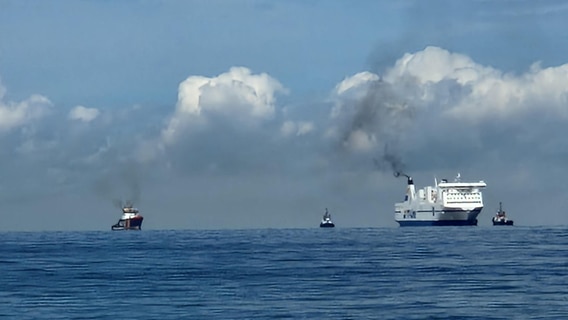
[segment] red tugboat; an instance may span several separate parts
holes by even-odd
[[[115,231],[122,230],[141,230],[141,226],[143,221],[143,217],[139,213],[138,209],[134,208],[130,202],[127,202],[125,206],[122,207],[123,214],[120,219],[117,223],[111,226],[111,230]]]

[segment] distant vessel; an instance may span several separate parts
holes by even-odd
[[[483,208],[483,202],[481,189],[487,186],[484,181],[474,182],[461,182],[459,172],[454,182],[449,182],[443,178],[439,184],[435,179],[435,185],[419,189],[417,194],[412,178],[405,174],[396,172],[395,176],[406,176],[408,184],[404,201],[399,203],[395,203],[395,220],[402,226],[453,226],[476,225],[478,222],[477,217]]]
[[[331,228],[335,227],[335,226],[331,219],[331,215],[328,213],[328,209],[326,208],[321,222],[320,225],[321,228]]]
[[[122,210],[123,214],[117,223],[111,226],[111,230],[141,230],[141,226],[143,221],[143,217],[139,213],[138,209],[134,208],[131,203],[127,202],[125,206],[123,206]]]
[[[495,215],[492,219],[492,222],[494,226],[497,225],[513,225],[513,220],[509,220],[506,216],[505,210],[504,212],[502,209],[502,204],[500,201],[499,206],[500,204],[499,209]]]

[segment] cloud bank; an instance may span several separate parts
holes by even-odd
[[[568,177],[563,170],[568,148],[565,140],[568,105],[568,64],[543,68],[537,61],[520,73],[509,73],[476,62],[466,55],[435,47],[427,47],[423,50],[402,55],[382,74],[366,70],[348,76],[329,89],[329,94],[310,109],[293,108],[278,98],[289,91],[279,80],[267,73],[256,73],[245,67],[234,67],[216,76],[191,75],[179,84],[176,101],[168,108],[157,111],[144,106],[128,106],[119,110],[105,110],[77,105],[69,110],[52,104],[48,98],[36,94],[19,102],[6,102],[4,87],[0,87],[0,132],[5,149],[2,158],[10,188],[22,193],[34,186],[36,193],[55,192],[57,184],[74,190],[81,186],[113,199],[129,197],[144,198],[143,188],[151,189],[165,202],[175,195],[185,201],[187,195],[205,211],[208,207],[206,201],[215,202],[215,210],[223,211],[214,194],[219,191],[230,204],[256,207],[256,217],[270,213],[273,203],[307,205],[322,201],[316,198],[348,199],[358,194],[372,194],[401,187],[390,175],[391,171],[406,170],[414,175],[431,177],[435,173],[446,174],[464,170],[476,179],[488,179],[494,190],[511,188],[521,196],[535,185],[545,185],[556,176]],[[382,211],[390,212],[393,201],[390,191],[385,191],[380,206]],[[135,196],[105,194],[121,183]],[[313,116],[317,108],[324,110],[324,116]],[[560,216],[552,216],[552,222],[562,221]],[[201,217],[209,226],[217,223]],[[367,200],[358,198],[350,204],[360,203]],[[0,189],[8,190],[5,182]],[[551,197],[558,194],[551,190]]]
[[[470,57],[435,47],[428,47],[421,51],[406,54],[382,75],[364,72],[348,77],[338,84],[332,94],[336,102],[330,113],[330,118],[335,119],[335,124],[328,130],[339,133],[334,136],[344,147],[353,151],[374,154],[381,160],[403,157],[405,152],[407,161],[419,165],[414,158],[419,154],[422,160],[432,161],[436,154],[448,156],[454,153],[458,159],[461,153],[470,153],[472,163],[481,160],[471,154],[503,148],[510,152],[515,142],[520,149],[528,148],[527,143],[535,142],[530,147],[537,151],[543,151],[537,141],[556,139],[549,128],[534,125],[547,121],[560,124],[565,122],[568,109],[568,64],[555,67],[541,68],[537,62],[522,74],[508,74],[494,68],[475,63]],[[532,140],[521,143],[518,138],[529,132]],[[389,163],[394,167],[402,164],[397,161]],[[516,156],[523,151],[515,150]],[[558,141],[562,146],[566,143]]]

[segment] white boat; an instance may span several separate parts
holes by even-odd
[[[406,174],[396,173],[395,176],[404,175],[407,179],[407,187],[404,201],[399,203],[395,203],[395,220],[402,226],[437,226],[448,225],[452,226],[477,225],[478,221],[477,218],[483,208],[483,199],[481,189],[486,187],[485,181],[473,182],[461,182],[459,173],[454,182],[449,182],[443,178],[439,184],[435,178],[435,186],[428,186],[416,191],[414,183],[412,178]]]
[[[143,221],[143,216],[139,215],[139,210],[133,207],[131,203],[127,203],[122,209],[123,214],[117,223],[111,226],[111,230],[115,231],[122,230],[141,230],[141,226]]]
[[[320,227],[323,228],[331,228],[335,227],[335,226],[331,219],[331,215],[328,213],[328,209],[326,208],[321,222],[320,223]]]

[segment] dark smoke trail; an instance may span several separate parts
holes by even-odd
[[[382,80],[375,81],[369,85],[365,94],[362,99],[354,101],[351,107],[354,111],[348,120],[342,135],[342,142],[344,146],[348,145],[351,138],[356,132],[363,133],[368,137],[372,137],[376,145],[376,154],[373,158],[373,162],[376,169],[383,171],[402,172],[405,166],[402,157],[402,140],[414,117],[418,92],[418,87],[413,78],[407,78],[398,83],[389,83]]]
[[[136,165],[131,163],[129,165],[100,177],[95,183],[94,188],[95,193],[102,198],[110,201],[114,207],[121,208],[128,202],[135,204],[141,200],[140,175],[139,171]]]
[[[392,171],[395,175],[399,174],[404,171],[405,166],[403,162],[399,153],[394,151],[390,149],[388,144],[386,144],[383,152],[379,157],[373,158],[373,162],[375,166],[375,168],[381,171]]]

